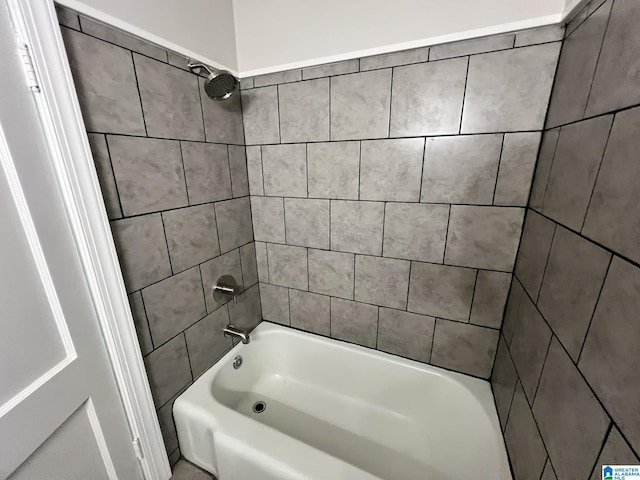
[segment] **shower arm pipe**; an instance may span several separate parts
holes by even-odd
[[[195,63],[190,61],[187,66],[192,71],[196,69],[205,69],[210,76],[213,72],[213,69],[202,63]]]

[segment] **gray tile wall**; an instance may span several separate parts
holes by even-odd
[[[359,59],[247,79],[242,82],[242,102],[248,162],[249,187],[264,319],[489,379],[506,302],[563,33],[563,28],[553,27]]]
[[[640,49],[640,5],[634,0],[593,0],[569,25],[561,53],[529,204],[492,378],[494,394],[516,480],[546,478],[587,480],[601,478],[602,464],[640,464],[640,384],[637,373],[640,368],[640,240],[640,164],[636,155],[640,147],[639,67]]]
[[[186,70],[187,59],[58,6],[62,31],[123,272],[135,323],[168,455],[174,462],[180,456],[172,414],[172,404],[176,397],[233,345],[230,340],[222,335],[222,330],[230,321],[242,327],[252,327],[262,319],[251,216],[245,147],[239,96],[222,106],[202,95],[202,79]],[[211,287],[220,275],[231,273],[244,287],[237,304],[216,304],[211,295]]]

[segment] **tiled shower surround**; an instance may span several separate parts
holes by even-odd
[[[560,59],[523,234],[492,379],[494,393],[515,479],[601,479],[601,465],[639,464],[640,440],[640,207],[640,3],[635,0],[593,0],[568,27]]]
[[[243,81],[242,102],[253,222],[264,319],[485,378],[490,378],[545,118],[563,34],[558,26],[402,52],[263,76]]]
[[[180,455],[171,411],[173,400],[216,360],[232,346],[231,340],[222,336],[222,330],[230,321],[241,327],[252,327],[261,320],[240,101],[239,97],[225,104],[215,103],[202,93],[203,78],[186,71],[186,59],[67,10],[59,10],[62,31],[118,253],[141,347],[168,454],[173,463]],[[217,305],[211,295],[211,286],[222,274],[231,274],[245,287],[236,304]]]

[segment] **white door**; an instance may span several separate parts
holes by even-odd
[[[39,480],[143,479],[143,475],[132,442],[130,430],[111,366],[60,189],[32,93],[29,89],[15,42],[6,0],[0,0],[0,370],[0,478]]]

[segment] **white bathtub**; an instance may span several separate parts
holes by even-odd
[[[219,480],[365,480],[381,479],[390,480],[503,480],[512,479],[489,383],[484,381],[379,352],[263,322],[252,332],[250,344],[236,346],[177,399],[174,405],[174,414],[182,456],[218,476]],[[257,401],[264,401],[267,408],[261,413],[254,413],[252,408]],[[232,367],[236,355],[242,355],[243,363],[239,370]]]

